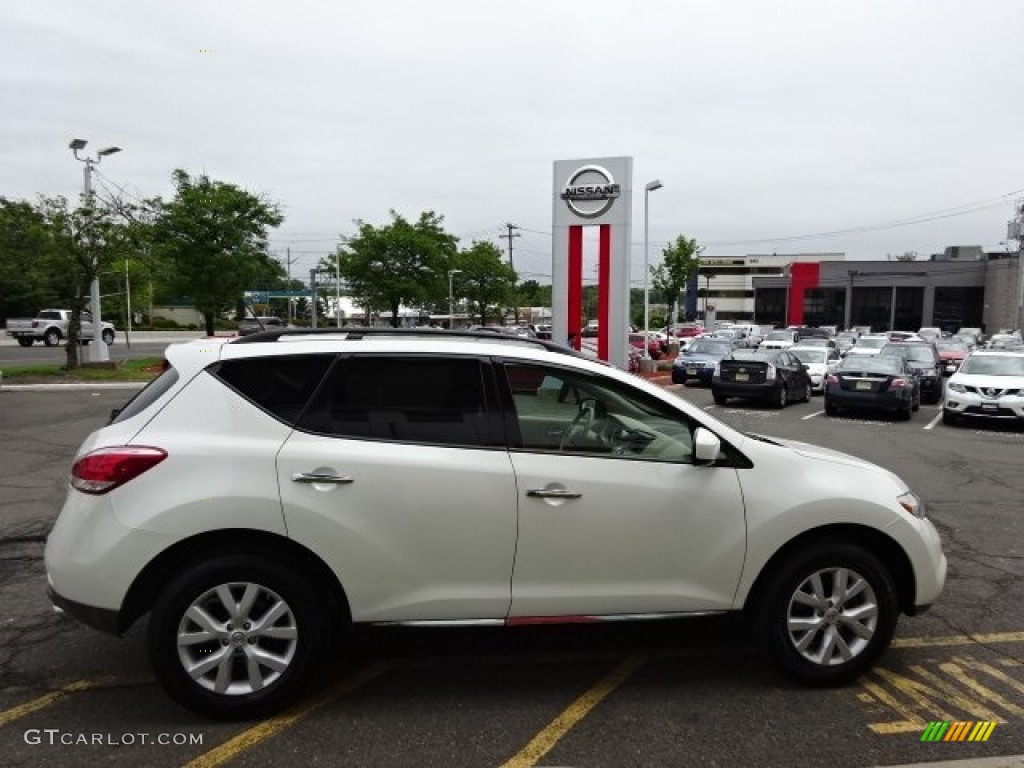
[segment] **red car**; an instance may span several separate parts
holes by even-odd
[[[664,353],[660,343],[657,339],[648,336],[647,343],[647,349],[650,357],[655,360],[660,360]],[[629,333],[629,344],[643,353],[645,333]]]
[[[955,337],[953,338],[942,338],[935,341],[935,346],[941,361],[941,368],[943,375],[948,376],[958,371],[960,366],[971,350],[965,341]]]

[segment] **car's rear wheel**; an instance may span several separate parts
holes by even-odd
[[[910,403],[903,404],[897,409],[896,414],[897,419],[903,421],[907,421],[911,419],[912,413],[912,407]]]
[[[101,337],[104,343],[109,346],[113,344],[115,335],[113,331],[109,329],[105,329],[102,333]]]
[[[785,383],[782,383],[774,397],[774,406],[780,409],[785,408],[788,402],[788,392]]]
[[[800,682],[816,685],[838,685],[851,681],[868,669],[890,644],[898,617],[898,599],[891,575],[882,563],[870,553],[854,545],[837,542],[822,542],[799,553],[795,559],[775,572],[761,594],[762,599],[757,608],[758,633],[763,647],[787,675]]]
[[[831,416],[837,416],[839,411],[837,407],[826,399],[824,410],[826,415]]]
[[[806,385],[803,397],[801,399],[802,402],[810,402],[813,396],[813,388],[812,384],[809,380]]]
[[[20,346],[25,347],[30,347],[34,344],[34,339],[30,337],[18,337],[17,340]]]
[[[49,347],[57,346],[60,342],[61,338],[61,333],[55,329],[50,329],[44,333],[44,344]]]
[[[170,583],[156,601],[149,624],[147,638],[150,662],[159,681],[171,697],[190,710],[219,719],[244,719],[262,717],[287,705],[301,693],[318,667],[327,644],[330,611],[302,576],[274,560],[237,554],[198,564]]]
[[[728,397],[722,394],[716,393],[713,392],[713,398],[716,405],[722,406],[727,404]]]

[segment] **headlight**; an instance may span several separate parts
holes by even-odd
[[[909,491],[897,497],[898,503],[908,512],[916,517],[921,518],[925,518],[925,506],[923,501],[917,495]]]
[[[959,393],[966,393],[967,389],[964,385],[957,383],[951,382],[947,385],[949,390]]]

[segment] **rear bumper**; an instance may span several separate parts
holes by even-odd
[[[117,611],[90,606],[70,600],[58,594],[51,586],[47,586],[47,595],[55,607],[69,614],[88,626],[98,629],[109,634],[119,635],[118,622],[119,616]]]
[[[724,382],[719,379],[714,379],[712,387],[715,394],[727,397],[734,397],[775,401],[779,396],[780,383],[776,381],[763,383],[744,384],[729,382]]]
[[[825,394],[827,403],[840,408],[863,409],[871,409],[893,411],[908,407],[913,403],[909,390],[906,395],[891,393],[860,393],[848,391],[828,389]]]

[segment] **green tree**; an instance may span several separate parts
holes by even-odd
[[[277,205],[231,184],[212,180],[206,174],[193,178],[179,168],[172,174],[176,190],[174,199],[168,202],[158,201],[154,233],[154,242],[157,254],[173,271],[169,285],[180,295],[189,297],[198,311],[204,315],[207,335],[214,335],[216,317],[235,306],[245,290],[270,274],[283,274],[283,268],[268,254],[267,229],[279,227],[283,218]]]
[[[551,289],[551,285],[543,285],[532,279],[521,282],[518,287],[518,295],[523,306],[538,307],[550,307],[552,302]]]
[[[650,270],[653,286],[672,307],[671,316],[671,324],[675,325],[677,314],[676,310],[678,298],[692,276],[696,274],[699,264],[699,248],[696,240],[679,234],[674,243],[669,244],[662,252],[662,262]]]
[[[358,234],[339,248],[341,279],[346,282],[349,292],[371,310],[385,310],[391,313],[393,327],[398,327],[400,306],[416,307],[431,303],[438,305],[447,300],[447,271],[454,262],[457,249],[457,239],[443,229],[443,217],[431,211],[422,212],[417,221],[411,222],[391,210],[392,223],[379,227],[361,222]],[[321,263],[321,269],[334,273],[335,255]]]
[[[115,270],[131,252],[134,241],[130,227],[117,209],[93,196],[83,197],[79,206],[71,208],[64,197],[42,199],[39,209],[47,224],[49,247],[44,263],[51,277],[51,285],[58,303],[71,309],[72,315],[67,328],[66,366],[69,371],[79,366],[78,354],[81,313],[87,303],[90,283],[101,274]]]
[[[503,309],[513,299],[517,276],[511,266],[504,262],[501,252],[496,246],[488,242],[474,241],[469,248],[458,253],[454,262],[455,268],[461,271],[454,276],[454,283],[457,288],[456,295],[465,298],[469,304],[471,314],[479,318],[479,324],[486,325],[489,315],[500,319]]]
[[[42,210],[26,201],[13,201],[0,197],[0,320],[16,316],[34,316],[38,310],[54,303],[56,297],[47,263],[51,242],[47,221]]]

